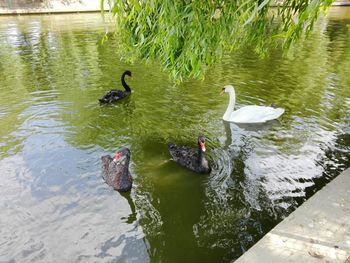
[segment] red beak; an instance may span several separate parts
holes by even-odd
[[[206,150],[205,143],[200,142],[200,146],[202,151],[205,152]]]
[[[117,153],[117,154],[114,159],[117,161],[121,158],[122,154],[121,153]]]

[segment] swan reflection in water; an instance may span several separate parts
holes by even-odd
[[[253,135],[262,131],[266,131],[271,129],[273,127],[277,127],[281,126],[281,123],[277,120],[273,120],[263,123],[256,123],[252,124],[246,123],[235,123],[223,121],[224,128],[226,137],[226,139],[224,142],[224,146],[226,147],[233,146],[235,139],[241,135],[247,135],[245,136]]]
[[[137,219],[137,215],[136,208],[135,204],[130,192],[120,192],[120,195],[127,200],[127,201],[130,207],[131,211],[131,213],[127,216],[125,216],[120,219],[125,220],[125,223],[129,224],[133,224]]]

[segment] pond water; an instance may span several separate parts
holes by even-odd
[[[249,49],[225,56],[223,62],[209,69],[204,81],[192,80],[175,86],[157,64],[135,61],[132,65],[120,61],[114,41],[110,41],[102,46],[98,43],[105,30],[99,14],[0,17],[0,262],[230,262],[237,258],[306,199],[350,165],[350,13],[347,8],[331,9],[328,19],[322,19],[309,39],[297,45],[285,56],[278,50],[272,50],[266,58],[259,58]],[[225,84],[235,85],[237,95],[237,108],[249,104],[267,105],[274,103],[287,110],[280,120],[261,125],[236,125],[222,122],[222,116],[227,107],[228,97],[218,95]],[[131,172],[134,178],[134,185],[130,194],[120,194],[106,185],[101,176],[101,155],[114,154],[122,145],[131,148]],[[207,139],[207,154],[213,168],[210,175],[195,174],[172,162],[166,147],[168,142],[195,146],[198,134],[204,134]],[[134,78],[128,81],[133,90],[131,97],[118,104],[100,107],[97,100],[109,89],[121,87],[120,76],[125,69],[131,69]]]

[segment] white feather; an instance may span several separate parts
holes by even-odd
[[[276,108],[264,106],[260,106],[254,105],[246,106],[234,111],[235,101],[235,91],[232,85],[228,85],[224,87],[226,93],[229,93],[229,104],[225,113],[223,116],[223,120],[230,122],[241,123],[263,123],[270,120],[276,119],[281,116],[284,112],[284,108]]]

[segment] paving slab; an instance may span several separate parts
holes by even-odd
[[[300,263],[309,262],[350,263],[350,169],[347,169],[310,198],[268,233],[257,243],[237,260],[236,263],[253,263],[257,262],[261,263],[274,262],[278,263],[291,262],[296,262]]]

